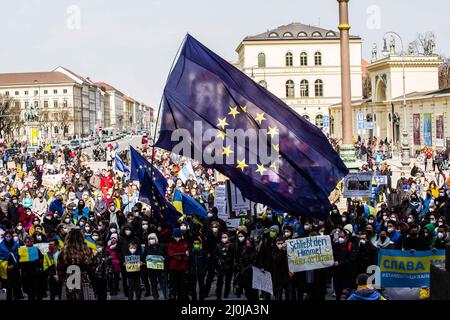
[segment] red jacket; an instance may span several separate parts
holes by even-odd
[[[188,242],[181,240],[178,242],[174,241],[167,244],[167,255],[169,259],[168,266],[168,271],[187,271],[189,267],[189,257],[185,254],[189,249]]]
[[[35,216],[32,212],[30,215],[27,215],[25,211],[23,211],[20,213],[19,220],[22,224],[24,229],[27,231],[29,230],[29,228],[33,225],[32,222],[32,221]]]
[[[114,187],[114,181],[112,177],[108,176],[104,176],[101,180],[100,186],[103,194],[106,195],[107,191],[112,188]]]

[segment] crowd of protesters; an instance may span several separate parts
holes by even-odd
[[[193,173],[183,182],[178,175],[186,160],[146,146],[140,151],[150,159],[154,155],[154,163],[168,180],[167,199],[176,188],[189,195],[207,209],[207,218],[201,220],[192,212],[180,217],[176,228],[167,228],[162,212],[139,201],[139,185],[121,173],[113,170],[114,147],[109,146],[107,161],[102,169],[91,170],[88,157],[77,149],[43,147],[31,156],[24,147],[14,154],[4,145],[1,152],[2,163],[0,182],[0,242],[1,283],[9,300],[74,299],[95,299],[102,300],[122,294],[129,299],[143,298],[193,300],[233,298],[291,300],[325,300],[330,286],[336,299],[382,300],[383,294],[367,286],[367,267],[378,264],[378,249],[417,250],[443,249],[449,241],[450,180],[444,176],[442,180],[428,181],[416,165],[393,184],[391,171],[385,160],[376,161],[377,152],[369,152],[362,171],[376,171],[388,177],[387,185],[374,185],[371,199],[347,201],[347,210],[338,210],[339,188],[331,195],[332,210],[321,218],[302,218],[301,212],[281,213],[264,207],[240,219],[239,227],[229,228],[214,206],[215,189],[220,183],[214,171],[193,163]],[[329,234],[333,242],[334,265],[329,268],[293,273],[289,272],[286,240]],[[274,295],[252,289],[252,266],[271,272]],[[46,244],[46,248],[34,261],[21,261],[18,249]],[[81,288],[72,289],[65,281],[71,265],[78,265],[82,273]],[[163,257],[163,267],[148,268],[146,256]],[[139,262],[139,267],[132,270],[125,267],[130,257]]]

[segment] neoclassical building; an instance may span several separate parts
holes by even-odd
[[[297,112],[326,132],[330,131],[329,112],[329,107],[341,101],[340,35],[338,31],[330,30],[299,23],[291,23],[254,36],[248,36],[241,42],[236,50],[239,56],[237,67],[261,85],[280,98]],[[362,39],[358,36],[350,36],[352,95],[352,100],[362,99]]]
[[[395,53],[395,48],[389,51],[385,50],[382,56],[378,57],[377,53],[373,52],[372,62],[367,68],[371,81],[373,97],[363,100],[356,100],[352,102],[353,117],[353,135],[356,139],[359,135],[363,139],[374,137],[391,140],[398,145],[402,140],[402,133],[405,123],[404,115],[406,111],[406,127],[408,134],[408,139],[412,152],[425,146],[444,147],[446,138],[450,136],[450,120],[449,115],[450,89],[439,90],[439,67],[442,62],[437,55],[431,53],[426,55],[410,53],[403,56]],[[342,137],[342,115],[340,102],[330,107],[331,121],[335,123],[331,135],[337,138]],[[405,77],[405,91],[406,109],[404,109],[403,82],[403,69]]]

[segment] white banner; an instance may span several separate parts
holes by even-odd
[[[319,236],[295,239],[287,241],[287,251],[289,270],[291,272],[298,272],[318,269],[330,267],[334,264],[334,260],[331,239],[328,235],[326,236]]]
[[[231,197],[231,203],[232,211],[235,211],[237,215],[238,214],[242,211],[247,215],[247,211],[250,207],[250,202],[249,200],[244,198],[240,190],[231,182],[230,181]]]
[[[226,186],[224,185],[220,185],[215,187],[214,207],[218,208],[218,217],[223,220],[225,221],[229,219],[229,217],[227,213],[227,209]]]
[[[266,271],[262,272],[259,268],[253,267],[252,268],[253,270],[252,275],[253,273],[252,280],[252,288],[255,289],[264,291],[269,293],[273,296],[273,285],[272,280],[271,273]]]

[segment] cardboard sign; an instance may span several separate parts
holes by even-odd
[[[7,168],[11,170],[12,169],[16,169],[16,165],[14,161],[8,161],[7,164]]]
[[[387,185],[387,176],[374,176],[374,180],[375,179],[377,185]]]
[[[255,289],[264,291],[273,295],[273,285],[272,280],[271,273],[266,271],[262,272],[259,268],[253,267],[252,268],[253,272],[252,273],[252,288]]]
[[[319,236],[295,239],[287,241],[287,253],[289,269],[290,272],[297,272],[320,269],[329,267],[334,264],[334,259],[331,240],[330,236],[326,235],[327,236]]]
[[[140,256],[136,255],[132,255],[130,256],[125,256],[125,262],[126,272],[136,272],[140,271],[140,266],[141,262],[140,260]]]
[[[38,165],[39,166],[44,164],[44,163],[43,159],[38,159],[40,160],[36,160],[36,165]]]
[[[148,269],[159,270],[164,270],[164,257],[157,255],[147,255],[146,259],[147,267]]]
[[[229,218],[227,212],[227,207],[226,186],[224,185],[220,185],[215,187],[215,190],[214,205],[218,210],[218,217],[223,220],[227,220]]]
[[[345,177],[344,182],[344,198],[370,198],[372,191],[372,185],[373,173],[367,172],[360,172],[358,173],[351,173]]]
[[[62,180],[64,176],[61,174],[57,174],[51,175],[47,174],[42,176],[42,185],[46,187],[53,187],[55,186]]]

